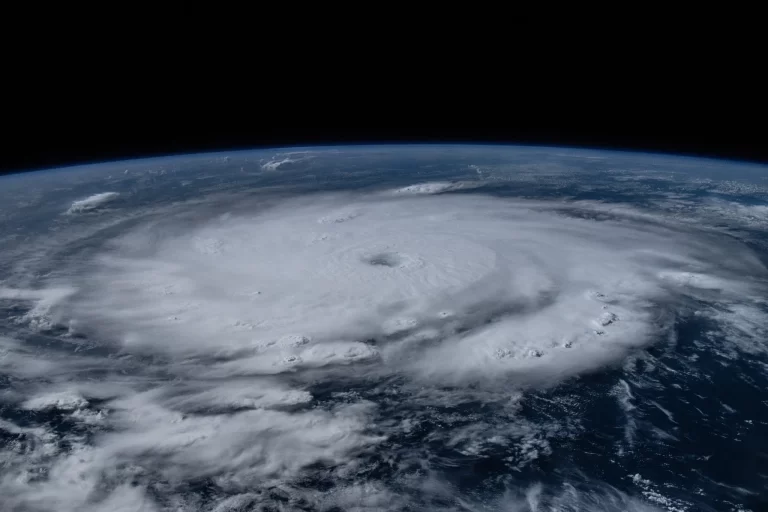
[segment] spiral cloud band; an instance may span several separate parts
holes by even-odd
[[[531,201],[494,197],[428,184],[400,193],[332,194],[297,197],[200,221],[179,214],[139,223],[104,246],[82,270],[51,279],[50,290],[0,290],[3,295],[46,305],[39,313],[68,328],[72,343],[88,342],[82,354],[49,354],[35,359],[8,339],[2,343],[14,360],[5,368],[21,378],[46,374],[50,383],[19,399],[28,410],[66,409],[79,421],[106,426],[96,438],[83,440],[76,451],[49,454],[54,460],[46,480],[4,478],[0,492],[24,505],[61,510],[161,509],[160,498],[148,491],[147,481],[163,481],[169,495],[184,495],[186,482],[208,480],[235,496],[221,501],[216,510],[240,510],[259,499],[251,490],[278,486],[296,494],[321,465],[347,486],[333,494],[305,491],[302,499],[367,505],[370,510],[401,506],[405,498],[383,484],[355,483],[353,476],[362,459],[411,427],[408,422],[381,422],[381,403],[345,393],[343,382],[399,383],[398,398],[434,407],[446,393],[513,397],[531,387],[561,385],[568,379],[619,362],[630,353],[671,335],[676,313],[716,295],[724,303],[762,295],[765,269],[747,247],[714,231],[679,226],[648,214],[599,204]],[[521,463],[548,449],[545,440],[519,426]],[[416,483],[404,469],[397,484],[422,494],[443,492],[433,473]],[[465,444],[479,432],[469,427],[444,443]],[[26,467],[36,462],[14,460],[7,463]],[[489,440],[498,433],[483,431],[479,436]]]
[[[750,284],[739,277],[761,271],[760,263],[744,247],[707,244],[707,235],[687,233],[640,217],[599,221],[571,216],[544,203],[515,202],[478,196],[442,196],[399,199],[379,198],[352,203],[347,197],[327,197],[307,202],[293,201],[253,216],[230,216],[196,226],[183,233],[160,238],[147,226],[119,241],[121,251],[107,251],[86,278],[70,284],[80,293],[62,306],[63,314],[83,325],[103,327],[114,341],[136,350],[223,359],[193,371],[215,376],[279,374],[298,370],[359,362],[374,363],[370,371],[405,372],[410,378],[459,382],[507,377],[524,380],[546,376],[565,377],[610,361],[655,338],[671,319],[660,318],[653,305],[672,300],[682,292],[708,287],[704,278],[723,293],[749,293]]]

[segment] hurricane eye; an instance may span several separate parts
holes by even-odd
[[[398,266],[401,262],[401,258],[395,253],[380,253],[364,258],[363,261],[369,265],[374,266],[380,266],[393,268]]]

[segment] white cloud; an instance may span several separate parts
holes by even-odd
[[[274,171],[285,165],[304,161],[313,157],[305,152],[287,152],[285,153],[281,153],[261,164],[261,169],[267,171]],[[296,155],[302,155],[300,156],[294,156]]]
[[[162,239],[145,257],[104,256],[86,279],[70,284],[82,292],[59,313],[87,325],[99,325],[128,349],[181,354],[239,354],[243,356],[205,367],[210,373],[229,368],[265,374],[281,373],[298,368],[367,360],[381,352],[385,363],[406,355],[415,375],[463,380],[503,373],[535,378],[545,374],[564,376],[602,365],[648,342],[667,326],[648,308],[655,302],[669,300],[693,287],[740,295],[755,287],[717,260],[721,250],[709,247],[695,235],[628,219],[597,222],[547,212],[548,205],[477,197],[444,196],[378,200],[345,205],[344,210],[356,212],[343,222],[317,223],[331,217],[344,199],[329,198],[310,204],[294,203],[260,214],[257,222],[247,217],[234,217]],[[437,349],[418,348],[419,343],[401,340],[371,348],[359,341],[392,332],[392,325],[406,325],[405,332],[445,338]],[[733,244],[730,267],[764,273],[746,249]],[[297,347],[278,343],[287,336],[300,336],[309,341]],[[199,245],[200,239],[217,241],[215,253]],[[439,313],[449,307],[454,313],[444,319]],[[151,229],[131,237],[153,237]]]
[[[261,165],[262,170],[272,171],[276,170],[281,166],[290,163],[294,162],[297,160],[286,157],[287,158],[271,160]]]
[[[84,199],[80,200],[74,201],[66,213],[70,214],[81,213],[91,211],[96,209],[116,199],[120,194],[116,192],[105,192],[103,193],[95,194]]]
[[[37,410],[56,409],[73,411],[85,407],[89,402],[77,392],[69,391],[61,391],[59,392],[54,392],[38,395],[28,400],[22,404],[22,408],[30,410]]]
[[[393,190],[388,193],[395,195],[427,195],[463,189],[469,189],[481,186],[483,182],[473,182],[460,181],[456,182],[429,182],[411,185]]]

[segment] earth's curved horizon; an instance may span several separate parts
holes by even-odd
[[[275,510],[760,511],[768,502],[768,165],[677,156],[538,146],[428,144],[265,149],[111,162],[0,177],[0,507],[1,511],[217,511]]]

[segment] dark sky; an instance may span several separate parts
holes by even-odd
[[[82,17],[87,29],[50,15],[50,27],[36,24],[38,40],[45,33],[44,46],[23,43],[11,34],[5,58],[0,99],[0,173],[146,156],[283,145],[392,142],[488,142],[563,145],[669,152],[768,162],[768,96],[765,91],[762,31],[748,28],[743,15],[730,35],[702,24],[702,34],[682,33],[677,22],[670,27],[681,44],[666,44],[658,30],[639,23],[640,33],[630,34],[626,25],[617,23],[617,35],[577,25],[577,33],[551,40],[532,21],[501,16],[502,32],[480,23],[472,32],[445,26],[447,33],[433,34],[415,20],[412,24],[419,41],[410,40],[400,26],[358,23],[339,31],[308,17],[313,30],[274,23],[258,23],[248,15],[239,21],[229,14],[224,23],[210,23],[213,13],[186,5],[169,7],[169,13],[136,11],[143,24],[92,24],[89,17]],[[201,15],[203,23],[193,23],[186,16]],[[236,30],[233,21],[246,25]],[[530,25],[534,33],[520,31]],[[347,25],[346,15],[338,23]]]
[[[718,94],[657,84],[652,91],[640,85],[622,91],[612,83],[601,88],[584,87],[516,90],[495,86],[491,91],[476,83],[467,89],[401,81],[391,86],[392,80],[367,90],[362,82],[376,79],[369,76],[340,88],[305,77],[297,88],[295,76],[286,80],[284,89],[279,77],[269,77],[269,88],[259,84],[263,77],[251,82],[220,71],[215,87],[186,88],[179,80],[166,83],[162,76],[149,77],[139,86],[135,81],[115,89],[101,82],[22,95],[6,103],[0,173],[85,163],[179,153],[290,145],[395,142],[493,142],[633,149],[768,162],[768,148],[765,124],[766,108],[762,98],[735,94],[733,88]],[[227,84],[238,84],[230,92]]]

